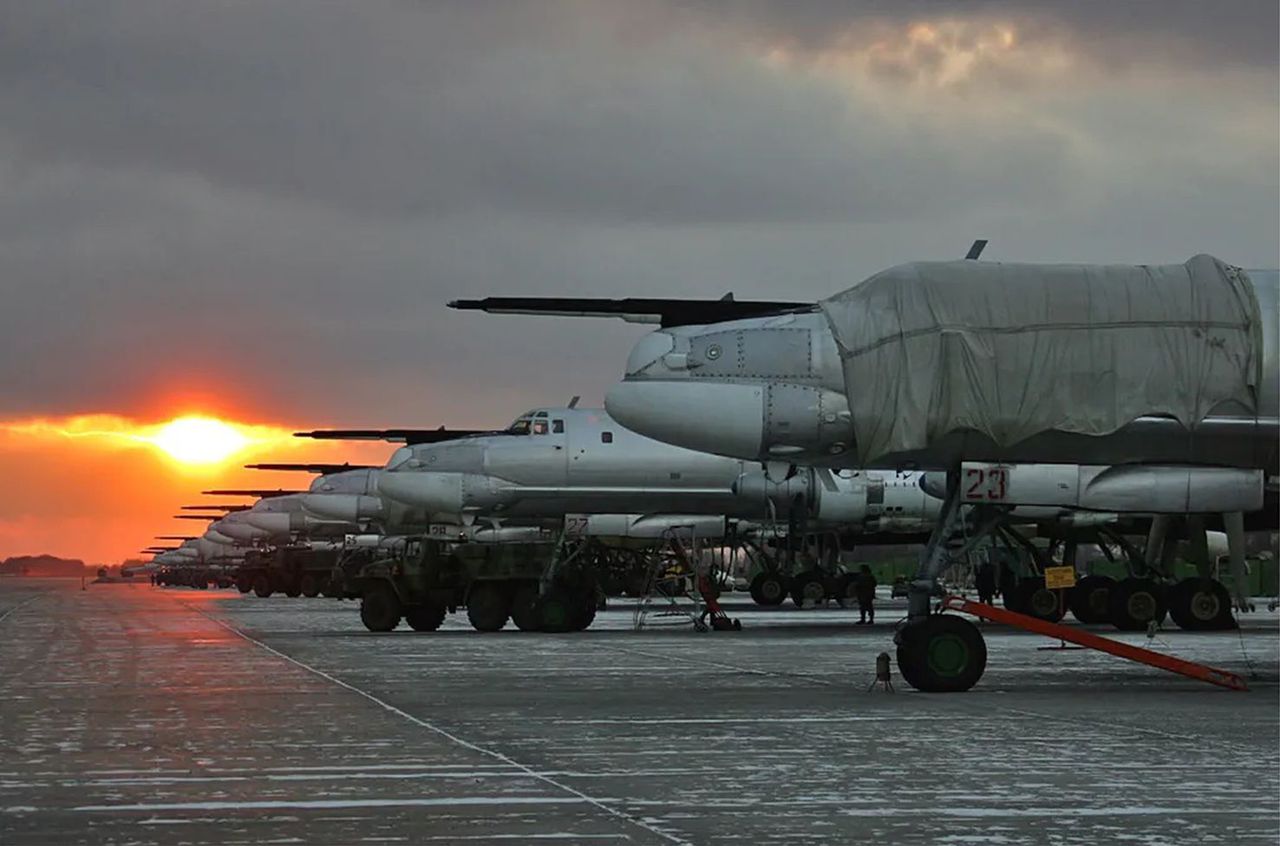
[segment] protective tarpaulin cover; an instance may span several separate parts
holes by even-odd
[[[869,461],[890,453],[923,448],[953,430],[977,430],[1004,447],[1049,429],[1103,436],[1144,415],[1167,415],[1193,426],[1223,404],[1237,403],[1240,411],[1255,411],[1262,345],[1259,307],[1244,273],[1208,255],[1197,255],[1183,265],[1047,265],[962,261],[909,263],[886,270],[821,303],[840,351],[859,459]]]

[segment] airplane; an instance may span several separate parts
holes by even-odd
[[[574,401],[567,407],[534,409],[520,416],[506,429],[480,433],[468,429],[451,436],[443,429],[342,430],[296,433],[302,437],[373,439],[380,436],[406,445],[395,452],[365,494],[309,494],[302,497],[307,511],[333,520],[377,521],[393,501],[418,509],[420,522],[443,524],[490,522],[483,539],[497,539],[505,532],[520,533],[532,523],[563,520],[592,536],[639,535],[659,539],[664,528],[687,525],[691,518],[718,521],[718,531],[708,522],[703,530],[722,538],[731,522],[741,535],[784,535],[790,539],[838,534],[845,544],[924,542],[942,504],[926,487],[923,474],[805,467],[775,479],[753,462],[674,447],[634,433],[616,424],[604,409],[579,409]],[[847,574],[838,577],[814,565],[788,576],[765,554],[766,565],[752,579],[749,592],[758,604],[776,605],[789,594],[798,606],[820,604],[828,598],[852,602],[853,578]],[[1020,521],[1101,529],[1115,514],[1087,515],[1058,507],[1023,508],[1016,514]],[[1044,614],[1061,616],[1060,604],[1054,594]],[[1034,606],[1034,584],[1015,602]],[[392,535],[399,531],[383,521],[381,530]]]
[[[1172,529],[1181,521],[1203,569],[1211,515],[1226,529],[1237,605],[1242,604],[1245,526],[1274,527],[1280,462],[1280,369],[1276,366],[1280,272],[1239,269],[1204,254],[1172,265],[1044,265],[977,261],[985,242],[976,242],[965,260],[896,265],[824,301],[748,303],[732,300],[621,300],[495,297],[449,303],[454,308],[500,313],[606,316],[661,326],[632,346],[623,381],[609,390],[605,409],[626,428],[670,444],[761,462],[774,479],[800,466],[932,471],[944,502],[910,590],[908,623],[896,635],[899,668],[907,682],[924,691],[966,691],[979,681],[986,665],[986,648],[978,627],[953,615],[931,613],[939,576],[957,553],[947,544],[964,532],[963,551],[1002,526],[1013,506],[1035,505],[1152,515],[1145,553],[1149,563],[1161,559]],[[1183,616],[1222,599],[1221,586],[1202,575],[1174,586],[1167,594],[1153,580],[1135,577],[1120,583],[1110,600],[1158,618],[1167,599]]]

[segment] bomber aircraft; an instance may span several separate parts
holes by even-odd
[[[607,396],[606,407],[615,420],[643,435],[684,447],[762,462],[774,477],[800,466],[940,472],[943,504],[909,596],[909,622],[897,634],[899,668],[907,682],[923,690],[967,690],[985,670],[986,648],[978,628],[954,615],[931,613],[939,575],[952,561],[952,538],[965,535],[962,551],[1003,524],[1014,506],[1050,506],[1153,515],[1145,556],[1157,560],[1175,523],[1184,521],[1192,549],[1206,550],[1206,527],[1218,519],[1226,530],[1236,590],[1242,588],[1245,518],[1258,528],[1274,526],[1280,439],[1277,270],[1243,270],[1203,254],[1174,265],[1048,265],[978,262],[979,241],[964,261],[914,262],[888,269],[822,302],[773,302],[498,298],[450,303],[456,308],[495,312],[617,317],[661,326],[633,346],[623,380]],[[1167,600],[1185,613],[1222,599],[1221,587],[1202,574],[1167,591],[1137,574],[1119,585],[1111,601],[1155,612]]]

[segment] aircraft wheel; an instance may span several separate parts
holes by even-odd
[[[794,603],[801,608],[811,608],[820,605],[825,601],[827,594],[824,576],[816,571],[807,571],[797,575],[792,581],[791,594]]]
[[[787,596],[787,578],[779,573],[766,571],[758,574],[753,578],[750,587],[750,592],[753,599],[757,604],[768,607],[780,605]]]
[[[1109,591],[1109,619],[1119,629],[1125,631],[1141,631],[1146,630],[1150,622],[1154,621],[1158,624],[1163,622],[1167,610],[1163,590],[1158,583],[1150,579],[1130,577],[1122,581]]]
[[[320,593],[321,585],[319,579],[312,573],[303,574],[299,582],[299,588],[302,595],[309,598],[316,598]]]
[[[588,628],[596,617],[598,606],[594,596],[590,592],[586,592],[579,597],[580,609],[576,615],[571,627],[571,631],[582,631]]]
[[[509,595],[500,584],[483,582],[473,585],[467,596],[467,616],[473,628],[478,631],[493,632],[502,629],[508,620],[511,605]]]
[[[263,598],[271,597],[273,589],[270,579],[264,574],[260,574],[253,580],[253,590],[256,596]]]
[[[574,624],[580,615],[578,595],[561,587],[553,587],[541,596],[537,604],[540,630],[546,632],[561,633],[571,631]]]
[[[1016,602],[1020,609],[1020,613],[1050,622],[1056,622],[1061,619],[1065,611],[1062,600],[1058,592],[1047,589],[1043,577],[1033,577],[1020,580],[1015,593],[1017,597]]]
[[[536,583],[520,586],[515,592],[512,600],[510,615],[512,621],[522,632],[540,631],[539,589]]]
[[[398,597],[390,585],[383,583],[371,585],[362,596],[360,614],[362,622],[368,630],[378,632],[388,632],[394,630],[399,624],[402,614],[402,607]]]
[[[934,615],[923,621],[909,624],[901,629],[897,636],[897,663],[904,680],[915,689],[925,692],[966,692],[975,685],[984,672],[987,658],[987,650],[984,639],[976,626],[968,621],[953,615]]]
[[[443,605],[430,603],[406,609],[404,615],[405,620],[414,631],[423,632],[435,631],[440,627],[446,617],[446,610]]]
[[[834,597],[842,608],[857,608],[856,590],[857,576],[851,573],[847,573],[838,577],[835,588]]]
[[[1193,631],[1223,630],[1236,628],[1237,624],[1232,614],[1232,604],[1228,592],[1221,583],[1213,579],[1196,577],[1180,581],[1169,591],[1168,600],[1169,614],[1180,628]]]
[[[1073,615],[1078,621],[1088,624],[1103,623],[1109,621],[1109,594],[1116,584],[1115,580],[1105,576],[1094,575],[1081,578],[1068,595],[1068,605]]]

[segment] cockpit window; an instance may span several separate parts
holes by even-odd
[[[554,419],[552,422],[552,429],[553,433],[560,434],[564,432],[564,421],[561,419]]]
[[[405,446],[396,450],[386,464],[387,470],[394,470],[404,464],[413,457],[413,448]]]
[[[528,435],[531,431],[532,422],[531,415],[527,414],[516,419],[506,430],[506,434],[517,435]]]
[[[547,419],[537,419],[533,421],[533,433],[536,435],[546,435],[549,431],[548,427],[549,425]]]

